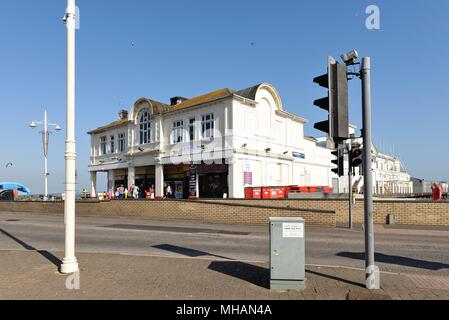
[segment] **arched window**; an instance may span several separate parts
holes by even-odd
[[[140,135],[140,144],[147,144],[151,142],[151,132],[150,113],[147,111],[145,111],[141,113],[139,121]]]

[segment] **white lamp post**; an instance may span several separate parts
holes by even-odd
[[[76,18],[76,7],[75,0],[68,0],[66,12],[64,19],[67,29],[67,133],[65,155],[66,170],[65,193],[64,215],[65,227],[65,256],[62,262],[60,271],[65,274],[69,274],[78,272],[79,268],[77,260],[75,256],[75,214],[76,180],[76,152],[75,129],[75,40]]]
[[[61,129],[59,125],[48,122],[47,111],[45,111],[44,118],[44,122],[33,121],[30,125],[31,128],[34,129],[39,125],[44,125],[44,130],[40,132],[42,135],[43,142],[44,164],[44,201],[48,201],[48,178],[49,174],[48,169],[48,150],[49,138],[52,133],[49,129],[49,127],[54,127],[56,132],[59,132]]]

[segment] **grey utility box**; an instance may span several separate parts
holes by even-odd
[[[271,290],[281,291],[290,290],[305,290],[305,223],[303,218],[270,218],[270,265],[271,271],[270,286]]]

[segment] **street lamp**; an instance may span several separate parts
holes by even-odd
[[[65,149],[65,175],[66,173],[65,186],[64,219],[65,227],[65,255],[60,268],[61,273],[70,274],[79,272],[79,268],[75,252],[75,209],[76,187],[76,152],[75,129],[75,44],[76,14],[76,4],[75,0],[67,0],[67,7],[64,19],[67,30],[67,123],[67,133]]]
[[[56,132],[59,132],[61,129],[59,125],[48,122],[47,111],[45,111],[44,118],[44,122],[33,121],[29,126],[33,129],[37,128],[38,125],[43,125],[44,130],[39,132],[42,134],[43,145],[44,161],[44,184],[45,188],[44,197],[44,201],[48,201],[48,175],[49,177],[48,168],[48,147],[50,135],[53,133],[49,128],[54,127]]]

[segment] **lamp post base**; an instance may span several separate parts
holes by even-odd
[[[64,274],[70,274],[75,273],[79,271],[79,266],[76,257],[69,259],[63,259],[63,261],[60,268],[60,272]]]

